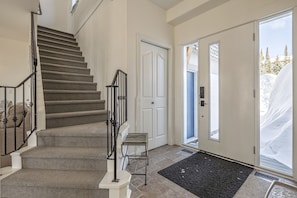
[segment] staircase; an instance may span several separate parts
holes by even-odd
[[[100,100],[101,93],[97,90],[97,86],[94,82],[83,56],[73,35],[55,30],[39,26],[38,29],[38,42],[42,75],[43,83],[46,117],[46,129],[52,128],[97,122],[106,120],[105,100]]]
[[[96,89],[96,85],[93,81],[93,79],[76,42],[72,35],[42,27],[38,27],[38,42],[42,72],[46,115],[46,130],[37,132],[37,146],[21,154],[22,160],[22,169],[7,177],[1,180],[1,198],[8,198],[89,198],[107,198],[109,194],[108,190],[99,189],[99,183],[107,172],[106,149],[107,144],[106,135],[106,124],[107,114],[105,109],[104,111],[105,102],[100,99],[100,93]]]
[[[108,190],[99,189],[99,184],[107,171],[106,152],[106,123],[97,123],[81,125],[66,127],[50,129],[38,132],[37,137],[38,146],[22,154],[22,169],[11,175],[1,181],[1,197],[14,198],[75,198],[108,198]]]

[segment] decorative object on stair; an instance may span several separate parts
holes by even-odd
[[[38,26],[38,42],[41,66],[44,93],[46,117],[46,128],[51,128],[98,122],[107,120],[107,112],[105,109],[105,101],[100,99],[101,95],[101,91],[97,91],[97,85],[93,81],[93,76],[90,75],[90,69],[87,68],[87,63],[85,62],[77,42],[73,35],[68,33],[62,32],[44,27]]]
[[[245,181],[253,169],[239,164],[234,162],[227,161],[205,153],[197,152],[191,156],[164,169],[158,172],[158,173],[196,195],[202,198],[220,198],[233,197],[238,190]]]

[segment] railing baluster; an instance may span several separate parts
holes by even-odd
[[[109,127],[109,121],[110,117],[109,106],[109,87],[107,87],[107,100],[106,104],[107,114],[107,122],[106,120],[107,128],[107,148],[109,148],[109,130],[110,132]],[[109,149],[107,149],[107,158],[109,155]]]
[[[14,115],[13,119],[14,123],[14,150],[18,149],[17,148],[17,133],[16,129],[17,125],[16,124],[17,120],[16,113],[16,88],[14,88]]]
[[[108,111],[107,120],[107,158],[110,159],[113,157],[114,163],[114,175],[113,182],[118,182],[117,175],[117,140],[119,129],[122,124],[127,121],[127,74],[120,70],[117,70],[116,74],[110,86],[106,86],[107,88],[107,113]]]
[[[7,152],[7,89],[5,86],[4,91],[4,121],[3,119],[4,127],[4,154],[8,153]]]
[[[114,147],[115,145],[114,150],[114,177],[113,182],[118,182],[117,175],[117,145],[116,147],[117,143],[117,136],[118,132],[117,121],[117,101],[116,103],[117,99],[117,87],[114,87],[114,118],[115,118],[113,122],[114,122]]]
[[[23,93],[23,142],[25,142],[26,136],[25,137],[26,130],[25,132],[26,126],[25,117],[25,113],[24,109],[25,105],[25,86],[24,83],[22,87]],[[31,130],[33,129],[31,128],[30,128]]]

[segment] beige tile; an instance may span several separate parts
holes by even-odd
[[[170,146],[166,145],[156,149],[149,151],[149,162],[147,180],[147,185],[144,185],[144,176],[133,175],[130,186],[132,193],[131,197],[134,198],[197,198],[197,196],[191,193],[174,183],[160,175],[156,172],[192,155],[188,153],[181,150],[184,148],[177,146]],[[236,194],[234,198],[251,198],[249,197],[257,198],[264,197],[267,190],[269,188],[270,182],[257,177],[252,173],[245,182]],[[131,160],[131,162],[128,166],[127,170],[131,171],[135,170],[140,171],[144,171],[144,162],[137,162],[137,160]]]

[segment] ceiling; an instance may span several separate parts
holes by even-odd
[[[183,0],[149,0],[152,2],[165,10],[167,10],[173,7],[179,3],[185,1]]]
[[[167,23],[168,23],[172,25],[177,25],[182,23],[190,19],[206,12],[212,9],[225,3],[231,0],[177,0],[148,0],[150,1],[156,5],[164,9],[166,12],[167,17],[166,18]]]

